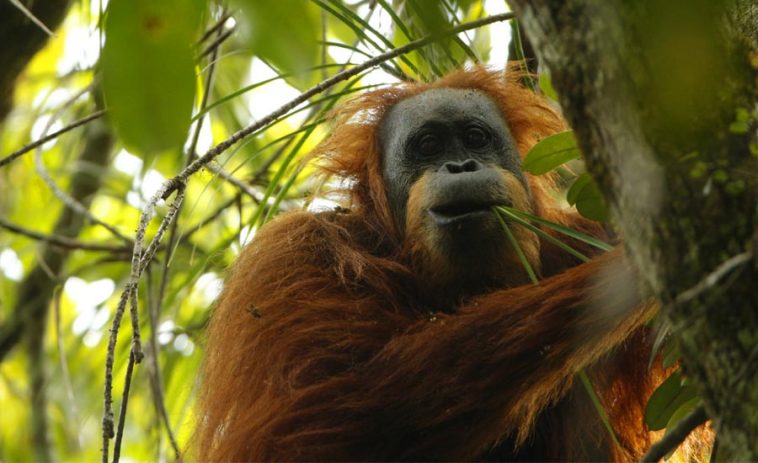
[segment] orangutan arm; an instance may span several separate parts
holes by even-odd
[[[526,429],[538,411],[567,388],[576,373],[618,344],[651,315],[651,308],[642,305],[636,297],[610,297],[628,282],[630,273],[616,251],[533,285],[493,292],[474,299],[454,315],[434,315],[422,320],[391,309],[397,302],[351,290],[334,275],[341,273],[312,258],[331,237],[314,226],[293,221],[274,228],[289,230],[299,241],[276,249],[264,234],[245,252],[226,288],[211,327],[201,408],[207,420],[200,458],[214,460],[329,460],[474,459],[504,434]]]

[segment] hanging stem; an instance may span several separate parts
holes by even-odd
[[[516,222],[541,236],[585,262],[589,261],[588,257],[540,229],[536,227],[519,215],[536,217],[513,208],[502,206],[497,206],[493,208],[497,218],[533,284],[539,283],[537,277],[523,250],[510,229],[503,216]],[[580,370],[578,375],[594,406],[602,422],[614,443],[619,446],[621,445],[611,425],[607,414],[585,370]],[[580,241],[587,242],[588,238],[608,246],[598,240],[581,233],[556,224],[552,224],[562,229],[571,232],[566,234],[577,239],[580,235],[585,238]],[[551,222],[541,219],[546,225]]]

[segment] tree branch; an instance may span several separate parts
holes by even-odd
[[[28,144],[8,155],[0,160],[0,169],[6,165],[9,164],[22,155],[65,133],[77,128],[99,118],[105,114],[105,110],[100,110],[91,114],[72,123],[65,127],[44,136],[35,141]]]
[[[44,242],[62,249],[92,251],[97,251],[117,253],[128,253],[131,248],[129,245],[115,245],[85,242],[65,236],[61,236],[52,234],[46,234],[27,229],[7,221],[0,216],[0,227],[28,238]]]
[[[52,235],[59,238],[45,241],[41,244],[39,261],[19,285],[17,302],[12,312],[0,327],[0,362],[22,338],[26,332],[25,328],[31,320],[39,320],[46,319],[50,300],[55,286],[60,283],[56,280],[68,257],[67,253],[61,251],[60,247],[72,249],[61,244],[80,244],[72,241],[84,226],[84,217],[69,207],[64,207],[53,229]],[[79,158],[80,162],[103,167],[107,164],[108,157],[113,143],[113,135],[103,123],[97,123],[87,127],[86,140],[85,145]],[[94,175],[88,170],[79,170],[73,175],[69,189],[72,197],[88,205],[96,191],[100,188],[102,176]],[[3,228],[8,228],[12,225],[2,221]],[[36,337],[40,335],[39,331],[33,331]]]

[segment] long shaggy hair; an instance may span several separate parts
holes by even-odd
[[[549,102],[519,85],[520,74],[476,69],[457,72],[430,84],[402,84],[364,94],[344,104],[335,114],[332,135],[317,148],[314,156],[325,172],[349,179],[350,212],[283,214],[261,229],[230,271],[210,323],[198,405],[198,421],[193,443],[198,461],[354,459],[572,459],[593,458],[627,460],[639,457],[650,441],[642,422],[644,406],[657,377],[647,371],[648,335],[639,329],[653,309],[635,302],[619,302],[612,313],[587,310],[591,296],[602,284],[603,271],[618,255],[605,256],[583,265],[550,243],[539,243],[539,257],[545,284],[503,289],[469,299],[456,314],[438,313],[419,293],[420,277],[403,255],[403,240],[395,226],[384,186],[377,134],[383,115],[399,101],[433,88],[476,89],[489,95],[501,110],[522,157],[538,140],[567,128]],[[603,228],[555,205],[551,177],[527,175],[533,211],[540,216],[601,237]],[[570,386],[577,370],[596,364],[589,372],[622,445],[613,445],[585,393]],[[569,244],[590,255],[592,250],[573,240]],[[617,346],[613,356],[603,355]]]

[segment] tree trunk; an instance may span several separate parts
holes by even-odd
[[[3,121],[12,107],[12,96],[16,79],[34,55],[42,48],[49,38],[47,34],[9,0],[0,1],[0,43],[5,44],[0,50],[0,107],[0,122]],[[55,30],[62,21],[70,5],[70,0],[40,0],[30,1],[20,0],[34,16],[50,29]]]
[[[758,7],[753,0],[714,1],[710,0],[602,0],[511,0],[512,5],[559,92],[564,113],[574,129],[590,170],[606,197],[631,257],[646,279],[648,290],[660,300],[663,312],[681,349],[685,371],[699,387],[707,411],[719,433],[720,457],[728,461],[758,461],[758,278],[756,255],[758,251],[758,98],[756,84],[758,61]]]

